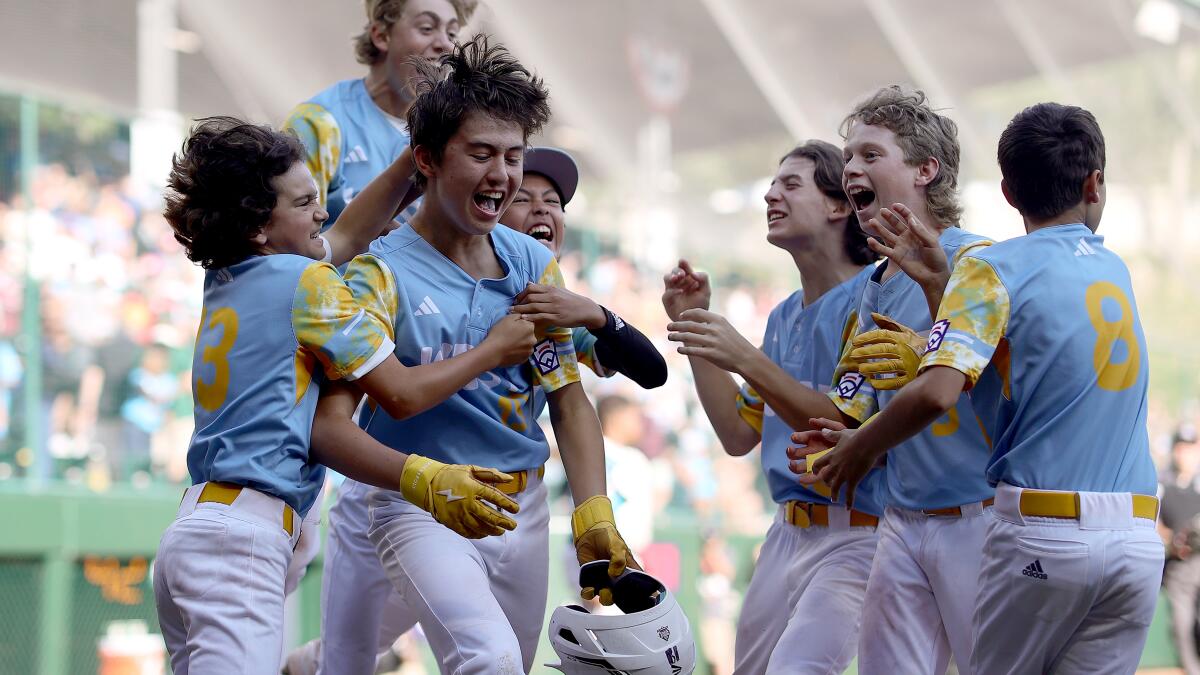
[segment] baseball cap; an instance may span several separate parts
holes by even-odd
[[[535,147],[529,149],[525,156],[524,163],[524,172],[531,172],[541,174],[550,180],[558,190],[564,206],[571,201],[577,188],[579,180],[578,168],[572,157],[564,151],[553,147]]]

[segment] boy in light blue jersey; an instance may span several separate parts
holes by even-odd
[[[194,485],[185,492],[177,518],[163,535],[155,565],[154,586],[159,616],[175,673],[271,672],[278,667],[281,649],[285,574],[306,511],[311,508],[324,474],[319,461],[337,465],[374,484],[397,486],[419,468],[421,488],[429,495],[441,489],[460,497],[451,504],[428,499],[421,503],[441,522],[466,536],[489,536],[516,525],[484,500],[511,512],[517,505],[488,484],[510,479],[506,474],[476,467],[432,466],[427,458],[391,452],[364,435],[343,438],[340,446],[320,449],[313,423],[320,379],[352,380],[381,400],[398,416],[410,415],[449,395],[461,383],[499,364],[523,361],[532,345],[532,324],[510,319],[494,329],[487,348],[474,355],[425,369],[405,369],[393,356],[392,332],[358,305],[330,262],[352,255],[352,246],[392,212],[408,185],[388,173],[347,216],[347,226],[327,239],[319,235],[325,216],[295,137],[228,118],[213,118],[200,123],[174,160],[165,215],[190,258],[205,267],[204,303],[193,368],[196,427],[187,456]]]
[[[398,637],[416,624],[417,619],[391,587],[368,535],[370,525],[368,495],[371,487],[348,479],[340,486],[338,499],[330,511],[331,526],[324,559],[325,573],[322,579],[322,636],[294,650],[288,657],[286,671],[292,675],[311,675],[317,672],[335,672],[347,675],[373,672],[379,653],[389,649]],[[647,389],[662,385],[666,378],[666,363],[642,333],[605,308],[560,286],[533,286],[538,291],[517,296],[532,301],[517,306],[518,311],[534,314],[554,314],[557,325],[572,326],[572,340],[577,360],[603,378],[622,373]],[[525,155],[522,184],[499,224],[534,237],[558,258],[564,238],[564,209],[574,195],[579,179],[578,169],[572,158],[560,149],[531,147]],[[528,419],[537,420],[546,406],[546,394],[536,386]]]
[[[293,108],[283,126],[297,134],[306,148],[305,162],[317,181],[320,198],[330,215],[326,227],[335,226],[346,205],[409,146],[409,134],[405,117],[415,95],[409,83],[416,74],[412,59],[436,60],[452,49],[459,32],[471,17],[477,3],[466,0],[365,0],[367,24],[355,40],[356,60],[369,68],[366,77],[340,81]],[[400,219],[409,220],[416,211],[416,204],[407,208]]]
[[[955,264],[921,363],[921,373],[872,427],[844,442],[827,466],[815,466],[835,480],[852,479],[852,466],[941,413],[956,393],[967,388],[993,446],[986,477],[996,488],[994,516],[989,526],[974,624],[976,644],[972,669],[981,673],[1021,672],[1126,673],[1136,670],[1155,609],[1164,551],[1156,532],[1156,477],[1146,430],[1148,359],[1127,268],[1095,233],[1105,205],[1103,136],[1093,116],[1081,108],[1048,103],[1033,106],[1016,115],[1001,136],[998,153],[1005,197],[1022,214],[1027,235],[969,253]]]
[[[834,369],[857,324],[855,313],[874,258],[841,185],[843,163],[840,149],[822,141],[808,141],[783,156],[767,194],[767,241],[792,255],[803,285],[770,313],[761,349],[757,349],[734,330],[723,317],[708,311],[710,289],[706,275],[694,272],[686,261],[665,278],[664,306],[671,320],[669,339],[684,343],[680,351],[688,355],[701,401],[728,454],[744,455],[761,441],[761,465],[779,512],[767,535],[739,616],[735,647],[735,673],[841,673],[855,656],[864,596],[877,540],[875,529],[886,504],[886,488],[879,470],[859,492],[853,511],[832,504],[829,491],[799,484],[790,469],[786,451],[793,428],[806,428],[808,419],[796,419],[794,410],[778,406],[794,389],[806,390],[828,405],[823,393],[834,380]],[[730,372],[740,373],[747,382],[739,388]]]
[[[371,494],[371,538],[393,587],[418,618],[442,667],[449,672],[529,672],[544,616],[548,567],[548,509],[539,470],[550,451],[531,414],[533,385],[544,388],[576,507],[571,523],[580,562],[607,559],[611,576],[636,563],[617,531],[605,490],[603,447],[597,418],[579,383],[570,329],[539,322],[539,341],[529,364],[485,373],[438,406],[407,421],[368,405],[358,421],[373,437],[402,446],[431,443],[436,458],[478,457],[512,470],[515,479],[504,488],[521,507],[512,535],[485,543],[444,536],[406,494],[378,489]],[[530,237],[495,225],[520,186],[526,139],[549,118],[546,89],[500,47],[493,47],[482,37],[455,49],[440,65],[423,64],[422,92],[409,111],[413,156],[425,191],[418,214],[349,265],[345,279],[371,314],[395,330],[397,356],[405,363],[432,362],[474,350],[486,323],[508,313],[514,300],[532,284],[563,286],[553,255]],[[323,395],[317,418],[348,421],[357,401],[356,393],[340,386]]]
[[[886,476],[889,505],[879,531],[879,542],[867,590],[858,659],[862,672],[944,673],[951,655],[963,673],[969,664],[972,645],[970,627],[986,525],[984,510],[990,504],[992,491],[982,476],[989,450],[965,393],[947,407],[945,414],[887,458]],[[897,212],[930,225],[938,256],[953,258],[962,249],[987,241],[958,228],[961,212],[956,193],[959,150],[954,122],[934,111],[921,92],[894,86],[882,88],[855,108],[843,124],[846,164],[842,181],[862,223],[879,236]],[[922,332],[928,330],[933,319],[922,289],[925,279],[911,276],[892,260],[880,264],[866,285],[858,312],[858,340],[893,325],[879,326],[883,316]],[[871,385],[848,350],[838,368],[843,373],[829,397],[843,415],[864,424],[876,413],[894,404],[896,390]],[[793,438],[809,447],[793,453],[793,458],[829,447],[822,431],[809,431]],[[856,503],[854,484],[826,483],[836,494],[845,487],[849,499]],[[874,239],[870,246],[879,253],[891,251]],[[802,474],[807,462],[799,462],[793,469]]]

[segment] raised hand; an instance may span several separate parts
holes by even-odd
[[[923,288],[939,287],[944,289],[950,274],[948,261],[938,239],[940,233],[925,225],[907,206],[896,202],[891,208],[882,208],[878,218],[871,218],[863,229],[878,238],[868,240],[868,246],[875,252],[888,258]]]
[[[760,351],[742,336],[725,318],[720,315],[705,309],[688,309],[679,313],[678,320],[673,321],[667,325],[669,340],[682,343],[678,350],[681,354],[703,358],[725,370],[734,372],[739,364],[744,364],[746,360],[755,356]]]
[[[683,311],[690,309],[708,309],[711,301],[711,288],[707,273],[695,272],[687,260],[681,258],[677,267],[664,276],[664,292],[661,299],[670,321],[677,321]]]

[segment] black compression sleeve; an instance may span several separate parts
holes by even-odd
[[[596,356],[603,368],[621,373],[646,389],[656,388],[664,384],[667,378],[667,368],[664,360],[645,335],[606,308],[601,307],[607,317],[605,326],[596,330],[589,330],[597,339],[595,345]]]

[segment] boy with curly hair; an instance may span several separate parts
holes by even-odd
[[[490,368],[525,361],[532,346],[532,324],[514,317],[494,326],[479,350],[429,366],[406,368],[393,356],[393,332],[357,303],[330,262],[344,262],[388,220],[408,187],[408,178],[390,169],[343,214],[347,225],[327,238],[319,234],[328,213],[319,205],[316,186],[303,161],[303,149],[296,137],[231,118],[209,118],[197,126],[174,159],[165,214],[190,259],[205,267],[204,302],[193,367],[195,429],[187,455],[193,484],[185,493],[176,518],[161,538],[154,571],[155,602],[174,673],[275,672],[282,652],[285,572],[300,534],[302,517],[312,506],[324,478],[324,463],[368,483],[395,488],[402,484],[438,522],[469,538],[497,535],[516,525],[493,506],[515,513],[517,505],[492,486],[512,478],[493,469],[441,464],[418,455],[393,452],[362,433],[340,437],[338,445],[319,444],[320,430],[312,428],[321,379],[353,382],[393,415],[407,417],[436,403]],[[434,499],[440,491],[455,498]]]

